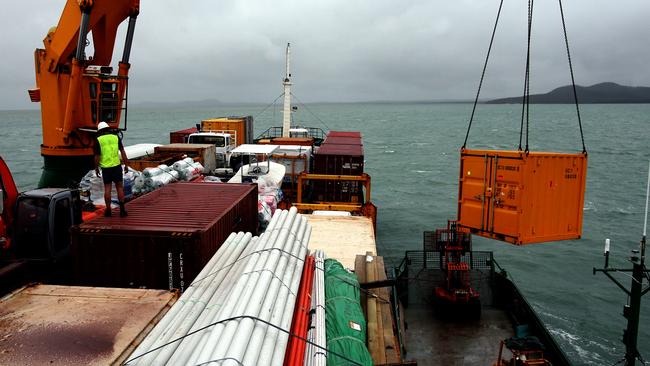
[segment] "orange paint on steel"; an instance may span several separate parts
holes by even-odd
[[[547,152],[504,151],[484,150],[466,150],[461,151],[459,186],[458,217],[459,224],[474,234],[519,245],[541,242],[577,239],[581,237],[587,162],[587,155],[580,153],[574,154]]]
[[[303,365],[306,346],[306,342],[302,339],[306,339],[309,325],[309,314],[311,306],[311,296],[314,274],[315,262],[313,256],[307,256],[303,270],[295,307],[290,330],[290,339],[285,354],[285,358],[284,365],[290,366],[297,365]]]
[[[234,134],[236,146],[238,146],[243,144],[252,143],[252,119],[249,117],[221,117],[217,118],[213,118],[204,120],[201,121],[201,131],[206,132],[210,131],[213,132],[218,132]]]
[[[77,46],[81,20],[81,12],[80,3],[76,0],[68,0],[65,6],[58,24],[49,31],[43,40],[44,48],[35,50],[35,66],[36,88],[31,90],[32,100],[41,103],[43,142],[41,149],[42,155],[59,156],[76,156],[93,155],[92,147],[94,134],[79,130],[80,128],[95,129],[97,124],[103,119],[113,128],[119,127],[122,104],[126,91],[129,65],[120,63],[118,67],[118,75],[103,77],[85,72],[88,66],[108,66],[111,62],[117,29],[120,24],[131,15],[139,13],[139,0],[130,0],[117,2],[107,1],[94,1],[90,9],[88,32],[92,32],[94,52],[92,59],[76,60],[74,53]],[[111,110],[110,114],[102,116],[102,103],[107,104]]]

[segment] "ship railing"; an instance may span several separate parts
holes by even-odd
[[[256,137],[255,140],[268,139],[278,138],[283,136],[283,128],[280,126],[275,126],[269,128]],[[315,142],[317,140],[321,141],[325,138],[326,134],[321,128],[311,127],[306,127],[292,126],[292,128],[301,128],[306,129],[309,137],[314,138]]]

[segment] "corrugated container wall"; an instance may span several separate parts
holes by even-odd
[[[316,174],[339,175],[347,175],[360,176],[364,171],[364,159],[363,146],[359,144],[351,145],[330,144],[326,143],[319,147],[313,158],[313,172]],[[363,199],[363,194],[362,185],[357,181],[314,181],[312,186],[313,188],[313,199],[318,201],[337,202],[349,202],[362,203]]]
[[[520,245],[539,242],[576,239],[581,238],[584,197],[587,166],[587,156],[581,153],[573,154],[538,152],[476,150],[463,150],[461,154],[460,168],[458,217],[460,225],[467,228],[475,234]]]
[[[236,145],[238,146],[244,144],[253,144],[253,116],[246,116],[244,117],[223,117],[208,119],[201,121],[201,131],[234,131],[236,135]]]
[[[198,132],[198,130],[195,126],[191,128],[177,131],[170,132],[170,143],[187,143],[190,134]]]
[[[327,137],[352,137],[361,138],[362,136],[360,132],[358,131],[330,131],[327,133]]]
[[[362,145],[349,145],[323,144],[314,155],[314,160],[313,171],[317,174],[344,175],[361,175],[364,170],[364,154]]]
[[[72,256],[74,264],[73,284],[90,286],[167,289],[176,288],[183,290],[187,287],[231,232],[242,231],[256,233],[258,224],[257,211],[257,188],[256,184],[173,183],[125,204],[129,217],[119,218],[117,210],[111,218],[101,217],[72,228]]]
[[[323,144],[325,145],[329,144],[346,145],[362,145],[362,139],[359,137],[348,137],[334,136],[330,136],[328,135],[324,141]]]

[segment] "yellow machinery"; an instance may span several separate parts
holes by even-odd
[[[120,128],[120,120],[124,121],[122,129],[126,129],[126,106],[129,60],[136,19],[139,13],[139,0],[68,0],[57,26],[50,29],[44,39],[44,49],[35,49],[36,88],[29,90],[31,101],[41,103],[43,141],[40,151],[44,158],[44,171],[39,183],[39,187],[65,187],[79,180],[93,165],[93,145],[98,122],[105,121],[113,128]],[[129,20],[123,55],[115,75],[110,67],[118,25],[128,18]],[[90,33],[94,50],[93,55],[86,55],[85,51]]]

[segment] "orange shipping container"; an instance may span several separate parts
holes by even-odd
[[[581,153],[575,154],[539,152],[480,150],[462,150],[461,154],[459,186],[458,219],[460,225],[470,230],[473,234],[521,245],[539,242],[576,239],[581,238],[584,196],[587,165],[587,156]]]
[[[253,144],[253,116],[247,116],[245,117],[222,117],[203,120],[201,122],[201,131],[207,131],[224,132],[234,134],[236,135],[235,141],[237,146],[244,144]]]

